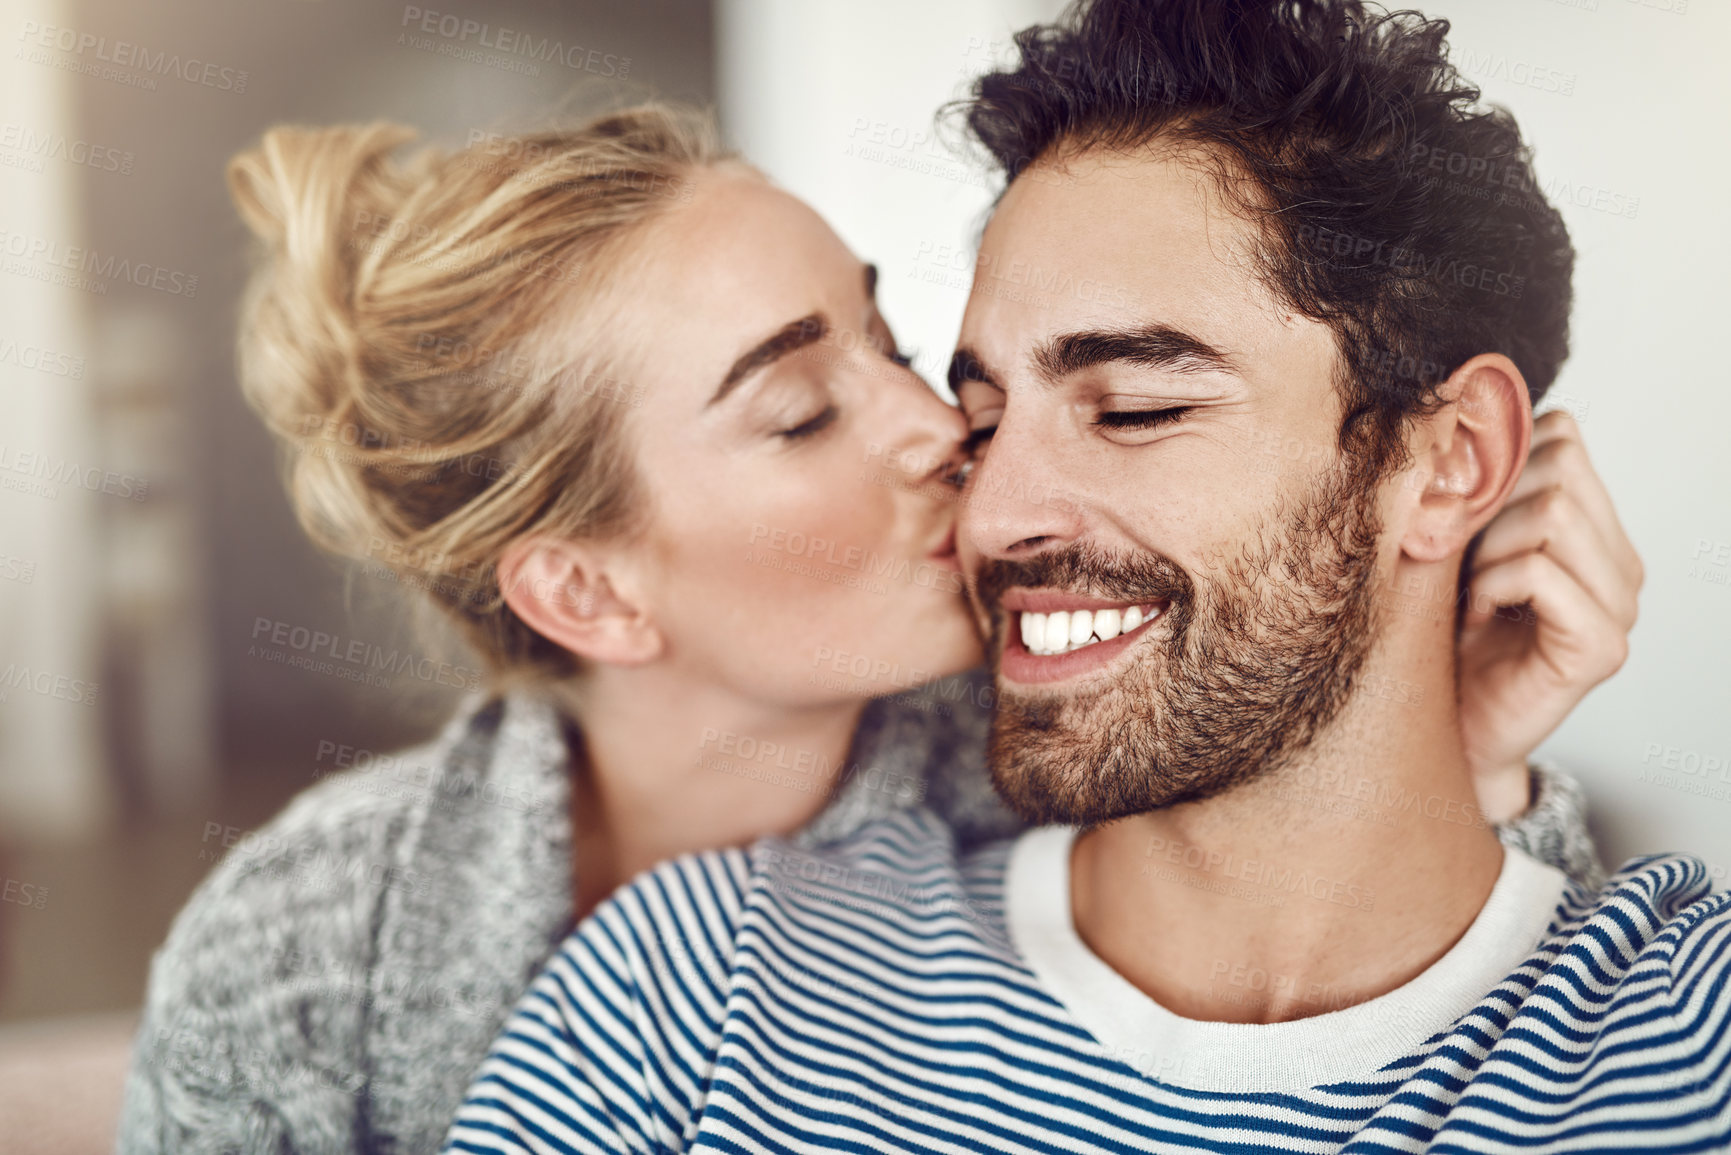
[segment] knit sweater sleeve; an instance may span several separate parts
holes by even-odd
[[[185,907],[153,961],[143,1015],[127,1079],[117,1144],[122,1155],[195,1155],[220,1152],[351,1151],[361,1149],[357,1103],[367,1080],[365,1048],[366,994],[374,925],[401,809],[356,788],[353,781],[331,780],[306,793],[272,823],[243,837],[207,836],[205,853],[225,854]]]
[[[1601,888],[1606,876],[1587,825],[1585,793],[1579,782],[1553,763],[1531,764],[1532,803],[1523,814],[1496,828],[1500,841],[1560,870],[1593,891]]]

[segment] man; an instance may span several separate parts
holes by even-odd
[[[990,224],[951,379],[980,443],[959,543],[998,675],[991,757],[998,791],[1039,828],[968,856],[917,811],[873,825],[842,847],[802,856],[777,843],[676,862],[620,893],[556,957],[496,1044],[449,1139],[460,1150],[1181,1150],[1719,1150],[1731,1145],[1731,895],[1710,895],[1704,866],[1683,856],[1634,860],[1596,895],[1497,841],[1476,809],[1457,726],[1452,655],[1462,558],[1515,489],[1540,399],[1566,354],[1571,248],[1556,212],[1532,197],[1494,206],[1431,178],[1436,155],[1531,186],[1527,154],[1510,117],[1481,111],[1445,61],[1442,25],[1368,15],[1354,0],[1094,0],[1064,25],[1022,33],[1020,67],[981,80],[966,118],[1011,181]],[[1555,587],[1530,557],[1497,578],[1541,601]]]

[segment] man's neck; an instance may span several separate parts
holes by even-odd
[[[1166,1009],[1185,1017],[1208,1021],[1275,1022],[1307,1017],[1383,995],[1417,976],[1446,953],[1478,915],[1502,868],[1502,847],[1477,807],[1456,723],[1453,663],[1392,677],[1391,663],[1373,657],[1340,717],[1281,769],[1221,796],[1143,814],[1086,831],[1078,837],[1072,857],[1071,896],[1077,932],[1096,954]]]

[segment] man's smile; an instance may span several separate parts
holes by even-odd
[[[1026,683],[1057,682],[1101,667],[1128,648],[1147,627],[1162,617],[1170,604],[1164,600],[1136,602],[1090,597],[1061,590],[1020,588],[1006,591],[1000,602],[1009,624],[999,671],[1011,681]]]

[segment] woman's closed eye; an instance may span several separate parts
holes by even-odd
[[[825,406],[814,415],[792,426],[776,430],[776,435],[790,441],[797,441],[815,434],[832,423],[839,413],[838,407],[832,403]]]

